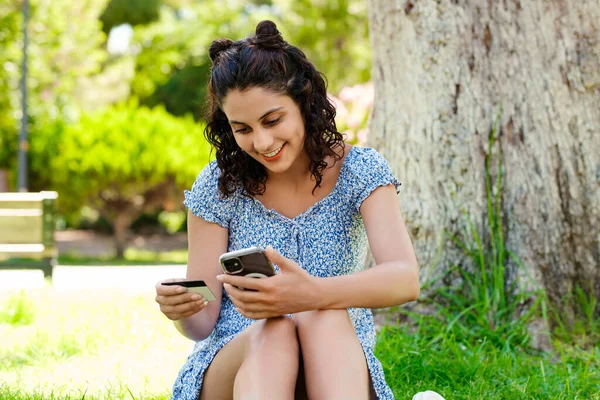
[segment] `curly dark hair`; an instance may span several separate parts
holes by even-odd
[[[217,163],[221,171],[218,184],[220,192],[227,198],[241,186],[245,194],[250,196],[264,193],[267,176],[265,167],[240,149],[235,140],[227,118],[221,107],[224,98],[232,90],[244,91],[253,87],[260,87],[274,93],[287,95],[298,105],[305,125],[304,148],[310,159],[310,171],[316,182],[313,192],[322,183],[322,173],[327,164],[324,160],[328,156],[333,158],[335,163],[343,158],[336,150],[343,147],[343,135],[337,131],[335,121],[336,109],[327,97],[325,77],[318,71],[301,50],[285,42],[273,21],[262,21],[257,25],[255,35],[234,42],[229,39],[220,39],[212,42],[209,51],[212,64],[208,86],[208,111],[206,119],[207,123],[204,133],[208,141],[215,150]]]

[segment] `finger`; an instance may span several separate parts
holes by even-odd
[[[234,298],[239,301],[246,303],[254,303],[261,302],[262,295],[259,291],[254,291],[242,290],[229,284],[223,284],[229,296]]]
[[[180,281],[183,279],[178,279],[169,279],[158,282],[155,287],[158,295],[169,296],[184,293],[188,290],[184,287],[179,285],[170,286],[172,285],[164,285],[161,283],[170,282],[175,282]]]
[[[243,315],[246,316],[246,312],[248,311],[245,304],[236,299],[232,297],[230,297],[231,301],[238,311],[239,312]]]
[[[188,311],[197,309],[204,305],[204,301],[198,301],[196,302],[190,302],[182,304],[174,305],[161,305],[160,309],[163,313],[168,314],[182,314]]]
[[[191,316],[201,311],[201,309],[194,309],[181,314],[165,314],[167,317],[168,318],[174,321],[180,320]]]
[[[185,314],[189,312],[195,313],[201,310],[205,307],[207,302],[204,300],[199,300],[197,301],[189,302],[182,304],[174,305],[161,305],[160,309],[164,314],[169,315],[181,315]]]
[[[273,247],[269,245],[265,250],[265,254],[270,261],[278,266],[280,270],[283,270],[293,268],[296,264],[295,262],[285,257],[276,251]]]
[[[195,308],[181,314],[165,314],[169,319],[174,320],[180,320],[191,316],[201,311],[206,307],[204,306],[196,308]]]
[[[237,311],[245,317],[251,319],[256,320],[265,319],[267,314],[261,311],[256,311],[244,309],[237,308]]]
[[[241,287],[245,289],[255,290],[259,291],[264,290],[264,286],[265,284],[263,280],[268,278],[251,278],[240,276],[235,276],[227,274],[217,275],[218,280],[223,283],[238,287]]]
[[[176,295],[165,296],[157,295],[156,298],[156,302],[162,305],[166,305],[175,306],[179,304],[183,304],[196,301],[203,300],[202,296],[196,293],[187,292],[182,294]]]
[[[264,307],[261,304],[257,303],[249,302],[245,302],[239,299],[232,296],[230,296],[230,300],[239,311],[245,313],[244,315],[250,312],[260,312],[264,311]]]
[[[271,316],[267,313],[261,312],[248,312],[246,316],[247,318],[255,320],[261,320],[267,318]]]

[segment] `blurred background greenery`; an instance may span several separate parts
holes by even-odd
[[[338,106],[338,125],[352,143],[364,143],[368,115],[373,96],[369,82],[371,63],[366,3],[361,0],[122,0],[30,0],[28,64],[29,191],[54,190],[59,192],[59,229],[93,229],[114,236],[116,256],[122,257],[126,249],[127,231],[144,229],[167,234],[184,231],[186,220],[181,202],[183,190],[190,187],[196,175],[212,157],[202,135],[206,85],[210,62],[207,52],[211,40],[223,37],[238,39],[251,34],[259,20],[270,19],[276,22],[285,39],[301,48],[328,79],[331,96]],[[0,5],[0,171],[10,192],[17,189],[17,148],[22,109],[20,89],[23,37],[22,0],[4,0]]]
[[[187,260],[185,232],[186,214],[182,204],[183,189],[189,189],[198,173],[212,158],[203,136],[203,112],[209,68],[208,45],[215,38],[239,39],[252,33],[259,20],[275,20],[285,39],[300,47],[329,80],[329,94],[337,106],[337,126],[353,144],[364,145],[374,92],[371,80],[371,59],[366,0],[62,0],[30,0],[28,68],[29,191],[54,190],[59,191],[59,233],[92,232],[88,241],[110,251],[102,256],[73,247],[59,255],[59,264],[144,265],[143,274],[134,267],[116,269],[129,275],[108,284],[137,282],[149,293],[124,290],[61,291],[45,282],[41,288],[22,293],[0,292],[0,399],[117,398],[170,398],[169,389],[192,344],[175,332],[155,307],[151,283],[140,282],[152,270],[148,263],[185,264]],[[457,399],[493,398],[504,399],[599,399],[600,322],[594,314],[598,299],[576,290],[563,304],[580,303],[584,318],[574,321],[557,309],[551,308],[542,293],[514,295],[503,273],[507,256],[502,233],[503,213],[488,214],[489,239],[480,240],[469,219],[465,236],[452,238],[478,268],[472,271],[459,265],[450,269],[461,276],[438,289],[433,300],[423,299],[416,311],[399,309],[379,312],[377,352],[396,397],[409,398],[419,390],[433,389]],[[20,85],[23,38],[23,0],[0,0],[0,192],[3,182],[12,191],[17,190],[17,152],[21,113]],[[540,315],[553,315],[557,323],[551,335],[531,322]],[[72,273],[78,269],[70,266],[61,270]],[[408,1],[407,12],[417,3]],[[184,271],[181,264],[172,271]]]

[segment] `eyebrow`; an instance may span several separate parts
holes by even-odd
[[[268,111],[264,114],[258,119],[259,121],[261,120],[270,114],[280,110],[284,108],[282,105],[281,107],[277,107],[272,109]],[[233,120],[229,120],[230,124],[240,124],[247,125],[246,123]]]

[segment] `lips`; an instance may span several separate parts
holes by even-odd
[[[271,162],[276,160],[280,158],[286,145],[285,143],[279,148],[272,152],[264,154],[261,154],[262,158],[266,161]],[[269,156],[266,155],[268,154]]]

